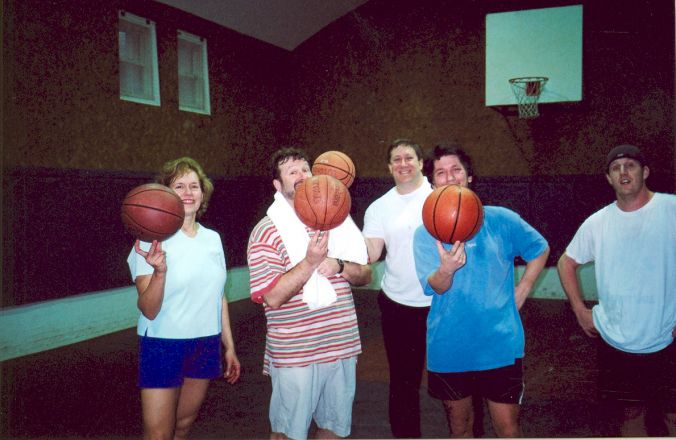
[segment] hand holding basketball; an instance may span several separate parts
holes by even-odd
[[[328,245],[329,231],[315,231],[314,235],[311,236],[307,247],[306,256],[307,260],[313,267],[317,267],[325,260],[328,253]]]
[[[435,189],[427,198],[423,206],[423,223],[428,232],[437,239],[445,243],[451,243],[469,241],[480,229],[483,222],[483,206],[477,195],[471,189],[456,185],[447,185]]]
[[[446,250],[441,244],[440,242],[437,242],[437,247],[440,258],[440,271],[442,271],[444,275],[452,275],[459,269],[465,265],[466,261],[466,255],[464,247],[464,242],[456,241],[450,250]]]
[[[161,243],[157,241],[153,241],[148,251],[143,251],[140,247],[140,241],[138,238],[135,242],[134,247],[135,251],[145,259],[147,263],[153,267],[156,272],[162,273],[167,271],[166,258],[166,253],[162,250]]]
[[[355,166],[351,158],[344,153],[339,151],[327,151],[318,156],[314,162],[312,169],[313,175],[328,175],[340,180],[348,189],[353,182],[356,175],[356,171]]]
[[[313,229],[328,230],[340,225],[348,216],[351,206],[351,197],[345,185],[334,177],[326,175],[318,175],[306,179],[296,187],[294,199],[294,206],[297,216],[304,224]]]

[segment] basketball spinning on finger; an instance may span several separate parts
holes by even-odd
[[[174,235],[182,226],[185,215],[183,203],[179,196],[169,187],[156,183],[150,183],[138,186],[129,191],[123,201],[121,211],[121,219],[127,231],[140,240],[150,242],[154,240],[162,241]]]
[[[429,233],[442,242],[452,244],[458,241],[464,242],[470,240],[481,228],[483,221],[483,206],[478,196],[471,189],[458,185],[448,185],[434,189],[424,202],[422,211],[423,223]]]
[[[316,158],[312,167],[312,175],[328,175],[334,177],[339,180],[348,188],[351,186],[356,176],[356,169],[354,164],[350,157],[343,152],[332,150],[323,153]]]
[[[317,175],[306,179],[295,187],[294,208],[298,217],[304,224],[313,229],[324,230],[330,230],[342,224],[349,214],[351,207],[351,199],[348,189],[340,180],[328,175]]]

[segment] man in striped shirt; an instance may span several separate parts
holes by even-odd
[[[363,285],[371,281],[370,266],[328,257],[330,231],[320,232],[304,228],[310,240],[300,261],[292,262],[294,256],[290,249],[298,243],[285,243],[280,232],[285,226],[273,214],[273,208],[288,210],[287,202],[292,209],[296,185],[312,175],[308,156],[301,150],[288,148],[277,151],[271,159],[271,172],[276,192],[275,199],[266,216],[254,227],[249,239],[247,255],[250,274],[250,286],[252,301],[263,304],[267,321],[267,331],[263,373],[271,376],[272,392],[270,405],[271,439],[306,439],[310,422],[314,419],[319,429],[318,436],[322,438],[338,438],[349,436],[356,379],[356,358],[361,349],[357,320],[350,284]],[[336,295],[336,300],[327,306],[313,308],[303,301],[304,286],[315,272],[328,280]],[[294,214],[292,222],[300,222]]]

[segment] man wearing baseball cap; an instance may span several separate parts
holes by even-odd
[[[646,164],[645,157],[639,148],[633,145],[628,144],[625,144],[614,147],[607,156],[605,166],[606,172],[608,173],[610,164],[614,161],[618,159],[624,158],[633,159],[638,162],[642,165]]]
[[[602,397],[619,404],[623,411],[622,436],[646,436],[645,416],[647,408],[658,408],[662,412],[670,436],[676,436],[676,346],[673,342],[676,335],[676,195],[652,192],[645,183],[651,172],[639,147],[625,144],[614,147],[607,156],[605,164],[606,178],[615,192],[616,200],[587,218],[578,230],[558,263],[560,281],[581,328],[590,337],[599,337],[599,387]],[[590,309],[586,306],[576,274],[578,267],[594,261],[599,303]]]

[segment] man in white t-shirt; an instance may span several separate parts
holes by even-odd
[[[432,190],[428,181],[422,173],[423,159],[421,147],[411,140],[401,139],[393,142],[388,149],[388,168],[394,179],[396,185],[369,206],[365,213],[363,233],[366,240],[370,262],[374,263],[379,260],[386,248],[385,269],[378,301],[381,312],[383,338],[388,359],[390,380],[389,399],[389,419],[393,436],[399,438],[421,438],[419,393],[425,361],[426,324],[431,298],[424,295],[415,270],[412,243],[414,231],[422,224],[422,205]]]
[[[676,195],[651,192],[646,185],[650,170],[640,149],[632,145],[621,145],[612,149],[606,158],[606,177],[615,192],[616,201],[590,216],[581,226],[557,264],[560,280],[581,328],[590,337],[601,336],[602,342],[599,349],[600,377],[600,390],[603,397],[611,397],[623,407],[624,416],[621,436],[646,436],[645,415],[647,408],[659,408],[666,413],[664,417],[670,436],[676,435],[676,373],[676,346],[673,342],[676,331]],[[586,306],[576,275],[578,266],[594,261],[599,303],[591,309]]]

